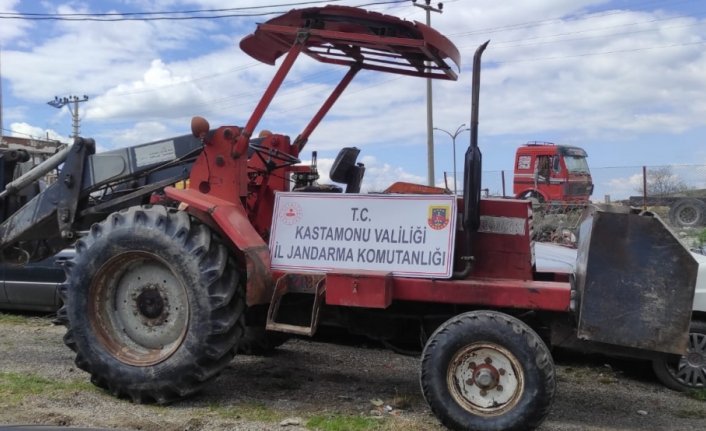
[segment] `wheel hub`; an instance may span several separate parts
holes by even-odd
[[[150,365],[163,361],[176,351],[184,339],[189,321],[189,298],[183,283],[175,274],[174,270],[155,254],[143,252],[129,252],[117,256],[110,260],[100,269],[93,285],[96,291],[92,314],[103,344],[118,360],[133,365]]]
[[[682,209],[679,214],[679,218],[683,225],[684,224],[690,224],[695,222],[697,217],[697,214],[694,208],[688,207],[683,209]]]
[[[706,359],[704,356],[703,352],[689,352],[686,357],[688,365],[694,367],[702,367],[706,366]]]
[[[145,319],[144,323],[148,325],[157,325],[163,322],[168,315],[166,312],[168,299],[162,295],[158,285],[148,285],[142,289],[141,293],[135,298],[135,304],[136,308]]]
[[[519,400],[524,388],[524,378],[522,370],[513,354],[501,346],[483,343],[469,345],[457,352],[449,366],[447,377],[453,398],[462,406],[475,414],[491,416],[498,415],[514,407]]]
[[[476,367],[473,374],[472,383],[484,390],[494,389],[498,384],[500,376],[499,370],[494,367],[489,365],[484,364]]]

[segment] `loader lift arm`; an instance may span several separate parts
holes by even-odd
[[[201,151],[201,141],[189,135],[178,137],[95,154],[95,142],[91,139],[77,138],[72,146],[39,165],[25,175],[8,184],[0,197],[5,199],[63,163],[58,180],[0,223],[0,256],[3,261],[19,263],[43,259],[73,242],[78,231],[85,230],[94,222],[105,218],[107,214],[127,206],[143,203],[144,198],[159,189],[187,178],[194,160]]]

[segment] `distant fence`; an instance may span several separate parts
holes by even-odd
[[[702,189],[706,190],[706,164],[696,164],[692,165],[633,166],[590,168],[594,184],[594,190],[591,200],[595,202],[611,202],[627,200],[631,196],[656,196]],[[482,171],[482,187],[490,196],[513,196],[513,170],[501,170],[497,171]]]
[[[674,218],[670,216],[670,208],[663,204],[654,204],[660,200],[655,198],[669,196],[688,196],[706,199],[706,164],[701,164],[688,165],[636,166],[590,168],[595,190],[590,198],[593,203],[605,203],[629,205],[644,207],[656,214],[673,229],[679,238],[690,248],[706,252],[706,215],[702,222],[692,227],[686,227],[672,223]],[[570,245],[575,241],[575,237],[583,207],[574,205],[558,205],[550,203],[535,203],[534,236],[537,241],[562,243]],[[487,195],[513,197],[513,170],[482,171],[482,188]]]

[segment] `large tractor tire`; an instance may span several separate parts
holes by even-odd
[[[439,327],[429,339],[422,354],[421,375],[422,391],[432,411],[445,426],[453,430],[489,431],[494,430],[524,430],[533,429],[540,425],[550,410],[555,392],[555,372],[553,360],[547,347],[536,333],[522,321],[502,313],[490,311],[475,311],[459,315],[449,320]]]
[[[93,383],[119,397],[124,397],[138,403],[167,403],[198,391],[228,365],[244,332],[244,294],[234,262],[225,248],[206,226],[194,221],[184,212],[157,206],[134,207],[111,214],[106,220],[92,226],[88,235],[77,242],[75,260],[67,265],[67,283],[62,288],[68,322],[64,341],[76,354],[75,365],[90,374]]]
[[[689,342],[686,355],[681,356],[671,355],[666,355],[658,359],[653,360],[652,365],[656,376],[665,386],[674,390],[681,391],[702,390],[706,389],[706,322],[702,321],[692,321],[689,336]]]
[[[671,206],[668,214],[670,223],[674,226],[679,227],[697,227],[706,224],[706,204],[700,200],[692,198],[685,198],[677,201]]]

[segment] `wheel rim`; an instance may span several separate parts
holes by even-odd
[[[450,363],[447,372],[447,384],[452,396],[457,403],[466,410],[476,415],[494,416],[499,415],[513,408],[519,401],[524,389],[524,375],[521,367],[516,357],[506,349],[498,345],[487,343],[476,343],[467,346],[457,352]]]
[[[667,369],[675,380],[684,385],[693,388],[701,388],[706,387],[706,334],[691,332],[689,339],[689,344],[686,355],[680,357],[678,360],[667,363]]]
[[[679,222],[683,225],[690,225],[695,223],[698,217],[697,209],[692,206],[685,206],[678,212],[678,216]]]
[[[129,252],[113,257],[100,268],[90,287],[90,299],[88,307],[89,319],[102,345],[117,359],[130,365],[143,366],[153,365],[163,361],[172,355],[184,340],[189,319],[189,303],[186,289],[169,265],[156,255],[145,252]]]

